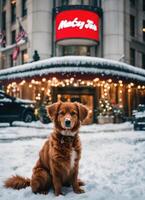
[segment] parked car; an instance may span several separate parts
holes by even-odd
[[[13,121],[17,121],[32,122],[34,119],[35,121],[35,106],[34,102],[29,100],[25,100],[17,98],[10,96],[4,92],[2,91],[0,91],[0,122],[6,122],[10,123],[11,126]]]
[[[132,120],[134,125],[134,130],[140,130],[145,129],[145,105],[141,104],[140,104],[137,109],[138,110],[134,110],[132,116],[133,116]]]

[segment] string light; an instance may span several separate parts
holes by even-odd
[[[97,82],[99,81],[99,78],[96,78],[92,81]]]
[[[24,80],[22,81],[21,81],[20,85],[22,86],[27,82]]]
[[[33,78],[31,81],[32,84],[35,84],[35,80]]]
[[[135,85],[134,83],[125,84],[124,85],[122,80],[120,80],[116,83],[113,82],[112,79],[104,80],[100,80],[97,76],[95,79],[91,80],[87,80],[77,79],[73,77],[71,77],[61,81],[55,77],[52,78],[48,80],[46,78],[42,78],[40,81],[33,79],[29,82],[26,82],[26,80],[23,80],[19,83],[13,82],[9,84],[8,85],[6,89],[8,93],[11,93],[15,95],[21,93],[21,89],[24,89],[20,86],[26,85],[25,84],[35,92],[36,89],[37,91],[37,93],[34,98],[39,101],[44,99],[42,99],[46,94],[49,98],[50,101],[51,99],[51,87],[57,87],[59,86],[64,87],[68,86],[79,87],[79,86],[86,87],[84,86],[92,87],[96,88],[101,86],[101,88],[97,88],[101,91],[101,98],[103,99],[107,99],[105,105],[106,103],[106,109],[112,109],[112,108],[109,103],[108,105],[109,100],[111,102],[113,97],[112,96],[110,92],[113,91],[113,87],[117,87],[118,86],[117,90],[118,94],[119,103],[118,103],[120,108],[124,107],[123,106],[123,94],[124,88],[127,88],[129,94],[130,93],[132,92],[132,87],[136,86]],[[136,88],[141,90],[141,91],[145,89],[145,85],[137,85]],[[102,109],[103,107],[103,102],[101,105]]]
[[[124,82],[121,80],[118,81],[120,85],[121,84]]]
[[[112,81],[112,79],[108,79],[108,82],[111,83]]]
[[[45,82],[46,80],[46,78],[42,78],[42,82]]]

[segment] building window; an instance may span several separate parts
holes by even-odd
[[[130,0],[130,5],[131,7],[135,7],[136,3],[136,0]]]
[[[135,66],[135,49],[131,48],[130,49],[130,64],[134,66]]]
[[[142,68],[145,69],[145,54],[142,54]]]
[[[28,55],[26,48],[25,50],[22,50],[21,55],[22,61],[21,59],[22,64],[27,63],[28,63],[28,58],[29,60]]]
[[[2,47],[5,47],[6,45],[6,35],[5,31],[2,31],[0,34],[0,43]]]
[[[22,17],[26,16],[27,14],[27,0],[22,0]]]
[[[143,41],[145,41],[145,31],[141,32],[143,33]],[[143,20],[143,29],[145,29],[145,20]]]
[[[11,0],[11,21],[13,24],[16,20],[16,0]]]
[[[13,67],[14,66],[13,55],[11,53],[10,58],[10,67]]]
[[[6,0],[2,0],[2,6],[3,8],[6,4]]]
[[[16,42],[16,31],[15,30],[11,32],[11,44],[17,43]]]
[[[130,15],[130,35],[134,37],[135,35],[135,17],[132,15]]]
[[[63,47],[63,55],[82,55],[89,56],[90,54],[90,47],[88,46],[67,46]]]
[[[143,11],[145,11],[145,0],[142,0],[143,6]]]
[[[62,0],[62,5],[95,5],[96,4],[96,0]]]
[[[2,31],[5,31],[6,29],[6,11],[3,11],[2,14]]]

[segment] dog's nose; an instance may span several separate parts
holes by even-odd
[[[70,128],[71,127],[71,123],[70,119],[65,119],[65,127]]]

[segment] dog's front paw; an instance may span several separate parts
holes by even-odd
[[[79,186],[85,186],[85,184],[82,180],[78,179],[77,181]]]
[[[41,191],[38,193],[45,195],[49,194],[48,193],[48,191]]]
[[[80,188],[76,188],[75,187],[74,192],[78,194],[84,193],[86,192],[82,189]]]
[[[61,192],[55,192],[56,197],[57,196],[61,195],[65,196],[65,194]]]

